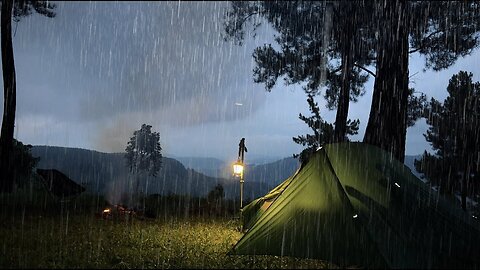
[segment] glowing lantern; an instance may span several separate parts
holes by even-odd
[[[235,164],[234,162],[233,168],[233,172],[235,176],[240,177],[243,175],[244,165],[240,162],[236,162]]]

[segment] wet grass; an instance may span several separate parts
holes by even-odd
[[[272,256],[231,256],[226,254],[242,234],[238,231],[239,221],[225,218],[208,219],[190,218],[168,218],[149,220],[116,221],[99,219],[87,214],[68,216],[64,214],[59,216],[23,215],[15,215],[1,221],[0,228],[0,268],[264,268],[333,268],[322,261]]]

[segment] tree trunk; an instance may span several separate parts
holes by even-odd
[[[467,189],[467,184],[470,172],[469,171],[468,164],[467,166],[464,170],[461,186],[461,205],[463,210],[466,211],[467,207],[466,205]]]
[[[348,115],[350,98],[351,75],[353,63],[353,55],[355,47],[355,43],[353,40],[353,35],[354,19],[350,17],[344,24],[344,34],[342,38],[342,82],[340,91],[338,99],[337,111],[336,115],[334,135],[334,142],[342,142],[346,140],[346,136]],[[354,11],[350,9],[352,12]]]
[[[4,108],[0,139],[0,191],[12,192],[14,182],[13,175],[13,166],[11,158],[13,149],[13,141],[16,104],[16,84],[14,60],[11,26],[12,25],[11,21],[13,5],[13,0],[4,0],[1,6],[1,48],[4,91]]]
[[[405,155],[405,145],[407,125],[408,83],[408,12],[406,11],[407,5],[406,1],[386,1],[379,5],[380,17],[380,22],[385,23],[379,26],[379,34],[377,54],[377,68],[370,114],[364,138],[364,142],[381,148],[392,153],[394,157],[403,163]]]
[[[464,148],[462,158],[463,156],[465,160],[466,158],[465,164],[463,170],[463,174],[461,186],[461,205],[463,210],[466,211],[467,209],[466,200],[468,193],[468,188],[470,183],[471,165],[473,162],[471,157],[466,155],[465,153],[467,152],[466,145],[466,140],[464,140]]]

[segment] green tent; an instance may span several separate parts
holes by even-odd
[[[245,254],[291,256],[325,260],[343,266],[383,267],[400,268],[424,268],[457,267],[480,268],[480,223],[456,206],[448,202],[436,192],[413,175],[409,169],[389,154],[379,148],[360,143],[339,143],[327,145],[317,151],[296,173],[263,197],[256,200],[245,206],[242,213],[246,232],[229,254]]]

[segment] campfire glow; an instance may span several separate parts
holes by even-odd
[[[135,216],[137,216],[137,213],[132,209],[119,205],[113,205],[106,208],[99,213],[98,216],[104,219],[113,220],[128,220]]]

